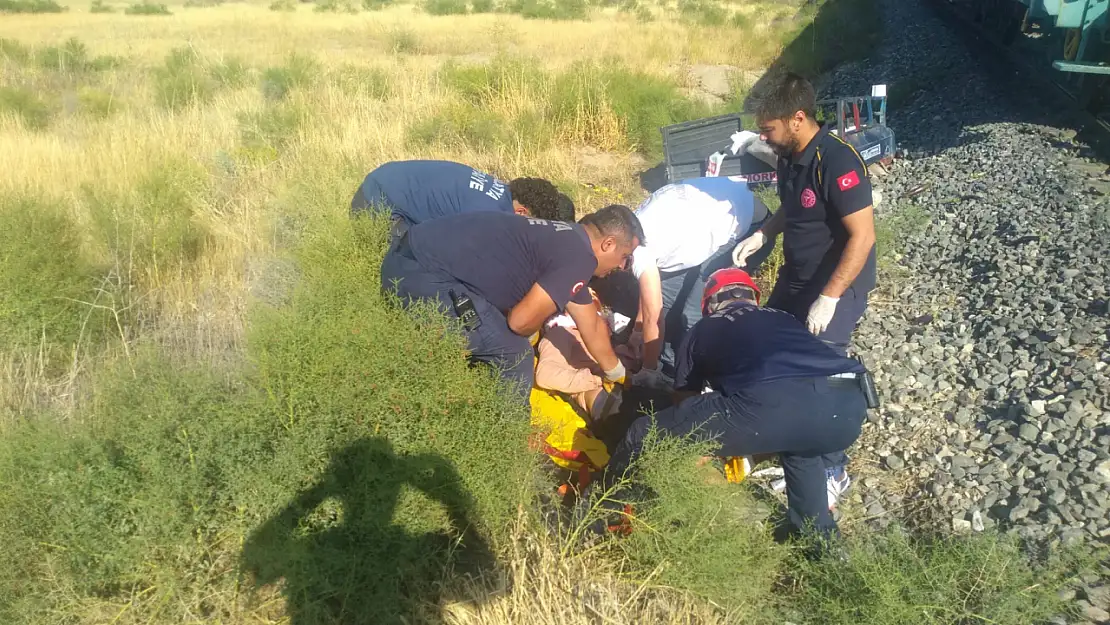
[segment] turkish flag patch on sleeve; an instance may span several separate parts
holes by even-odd
[[[840,191],[846,191],[860,184],[860,180],[857,172],[853,170],[837,179],[838,184]]]

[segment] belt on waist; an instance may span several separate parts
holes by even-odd
[[[860,388],[861,381],[859,375],[854,373],[842,373],[827,376],[827,380],[830,386],[841,387]]]

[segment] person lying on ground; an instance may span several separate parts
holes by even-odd
[[[432,300],[443,313],[462,322],[468,341],[467,350],[472,360],[494,365],[527,406],[534,379],[534,353],[530,339],[552,315],[565,310],[573,319],[591,356],[599,363],[607,380],[623,383],[627,371],[613,350],[607,328],[597,314],[585,283],[624,265],[643,240],[643,232],[634,214],[627,206],[611,205],[585,217],[576,224],[487,211],[446,216],[415,225],[392,245],[381,265],[381,286],[387,294],[395,289],[403,306],[417,300]]]
[[[720,444],[719,456],[754,456],[771,453],[779,455],[784,473],[788,503],[788,534],[812,528],[822,537],[831,537],[839,531],[830,511],[823,454],[845,450],[857,440],[868,408],[859,377],[866,371],[861,363],[841,355],[807,330],[804,324],[788,313],[759,306],[759,289],[745,271],[729,267],[712,273],[701,299],[703,316],[688,333],[679,351],[675,384],[677,405],[655,414],[655,424],[665,436],[683,436],[696,432],[698,437],[715,437]],[[637,419],[613,452],[605,478],[612,483],[622,476],[640,450],[653,422],[651,416]]]
[[[588,422],[599,422],[617,412],[621,405],[621,386],[606,385],[601,366],[592,358],[572,318],[566,314],[555,316],[546,323],[537,346],[538,357],[535,374],[535,383],[538,388],[566,394],[588,418]],[[619,295],[617,289],[636,291],[635,281],[626,272],[615,271],[601,280],[594,278],[599,290],[590,289],[593,295],[596,312],[602,319],[611,334],[619,334],[631,324],[631,318],[616,311],[614,305]],[[639,363],[642,343],[638,333],[633,333],[626,343],[616,345],[614,349],[626,370],[637,370]]]
[[[410,160],[385,162],[368,174],[351,200],[352,216],[377,212],[389,213],[392,217],[395,238],[413,225],[444,216],[477,211],[490,211],[515,214],[547,220],[575,221],[574,204],[545,179],[521,177],[507,183],[489,174],[463,164],[439,160]]]
[[[637,375],[637,383],[660,383],[659,372],[674,378],[674,351],[688,330],[700,317],[698,298],[705,284],[705,279],[713,270],[730,265],[732,244],[763,223],[769,212],[745,183],[718,176],[690,179],[661,188],[644,201],[636,211],[649,242],[633,253],[632,272],[639,282],[641,310],[639,317],[642,325],[645,348],[643,368]]]

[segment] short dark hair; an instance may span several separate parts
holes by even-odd
[[[638,239],[640,247],[646,244],[643,230],[638,218],[629,207],[617,204],[612,204],[587,215],[578,222],[582,225],[592,225],[604,236],[613,236],[630,243],[633,239]]]
[[[556,187],[546,179],[522,177],[510,181],[509,188],[512,199],[528,209],[532,217],[548,220],[561,220],[559,216],[559,193]]]
[[[576,218],[576,211],[574,203],[567,195],[560,192],[558,195],[558,206],[557,215],[555,219],[559,221],[570,222],[574,222]]]
[[[816,119],[816,95],[813,85],[805,78],[795,73],[787,72],[773,77],[765,87],[761,89],[754,108],[755,117],[760,120],[787,119],[794,116],[797,111],[802,111],[811,119]]]
[[[633,319],[637,316],[639,309],[639,283],[630,271],[619,269],[602,276],[592,278],[589,286],[595,291],[601,303],[615,311]]]

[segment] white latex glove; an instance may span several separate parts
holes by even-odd
[[[835,313],[835,309],[839,299],[823,295],[819,295],[818,299],[813,303],[808,313],[807,324],[808,329],[815,335],[819,335],[826,330]]]
[[[607,380],[616,383],[623,383],[627,374],[626,370],[622,362],[618,358],[618,362],[616,366],[610,370],[604,372]]]
[[[733,263],[737,267],[743,267],[750,256],[761,249],[767,240],[765,235],[761,231],[756,231],[755,233],[739,242],[734,248],[732,254]]]
[[[645,387],[650,389],[663,390],[669,386],[667,378],[657,369],[643,368],[631,376],[630,385]]]

